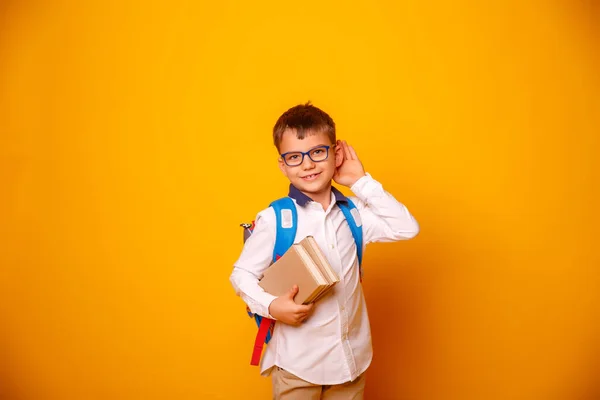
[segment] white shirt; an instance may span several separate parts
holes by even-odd
[[[261,363],[261,373],[265,376],[269,375],[273,366],[278,366],[306,381],[320,385],[334,385],[354,380],[368,368],[372,359],[372,349],[369,319],[359,275],[358,260],[355,242],[344,216],[336,202],[348,200],[338,189],[332,188],[332,202],[326,210],[290,184],[290,195],[296,204],[298,221],[295,243],[311,234],[340,278],[340,282],[324,297],[316,303],[313,314],[298,328],[276,321],[272,338],[264,352]],[[351,188],[356,197],[351,197],[359,212],[358,224],[362,223],[364,245],[371,242],[388,242],[409,239],[417,235],[419,226],[407,208],[382,188],[383,187],[368,174],[356,182]],[[253,234],[248,238],[231,274],[230,280],[237,294],[241,296],[252,312],[273,319],[268,311],[270,303],[276,298],[263,290],[257,283],[271,263],[276,233],[276,214],[270,206],[257,215]]]

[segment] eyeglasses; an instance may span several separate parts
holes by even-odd
[[[288,152],[280,155],[281,157],[287,165],[292,167],[301,165],[304,160],[304,156],[308,155],[309,158],[314,162],[321,162],[326,160],[328,156],[329,149],[334,147],[336,145],[324,145],[313,148],[306,152]]]

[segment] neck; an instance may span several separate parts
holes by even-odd
[[[330,184],[323,190],[317,193],[308,193],[302,192],[305,194],[309,197],[314,201],[322,205],[323,209],[326,210],[330,206],[331,202],[331,184]]]

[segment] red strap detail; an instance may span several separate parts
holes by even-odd
[[[265,340],[270,330],[272,335],[275,321],[271,319],[263,317],[261,321],[257,335],[255,340],[254,349],[252,355],[251,361],[251,365],[255,366],[259,365],[260,360]],[[276,261],[282,256],[276,255]]]
[[[263,317],[261,321],[259,329],[255,340],[254,349],[252,354],[251,365],[258,367],[262,353],[262,351],[267,334],[274,323],[274,320]]]

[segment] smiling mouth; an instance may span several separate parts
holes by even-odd
[[[311,181],[317,178],[321,173],[319,173],[321,172],[309,175],[302,177],[303,180],[307,181]]]

